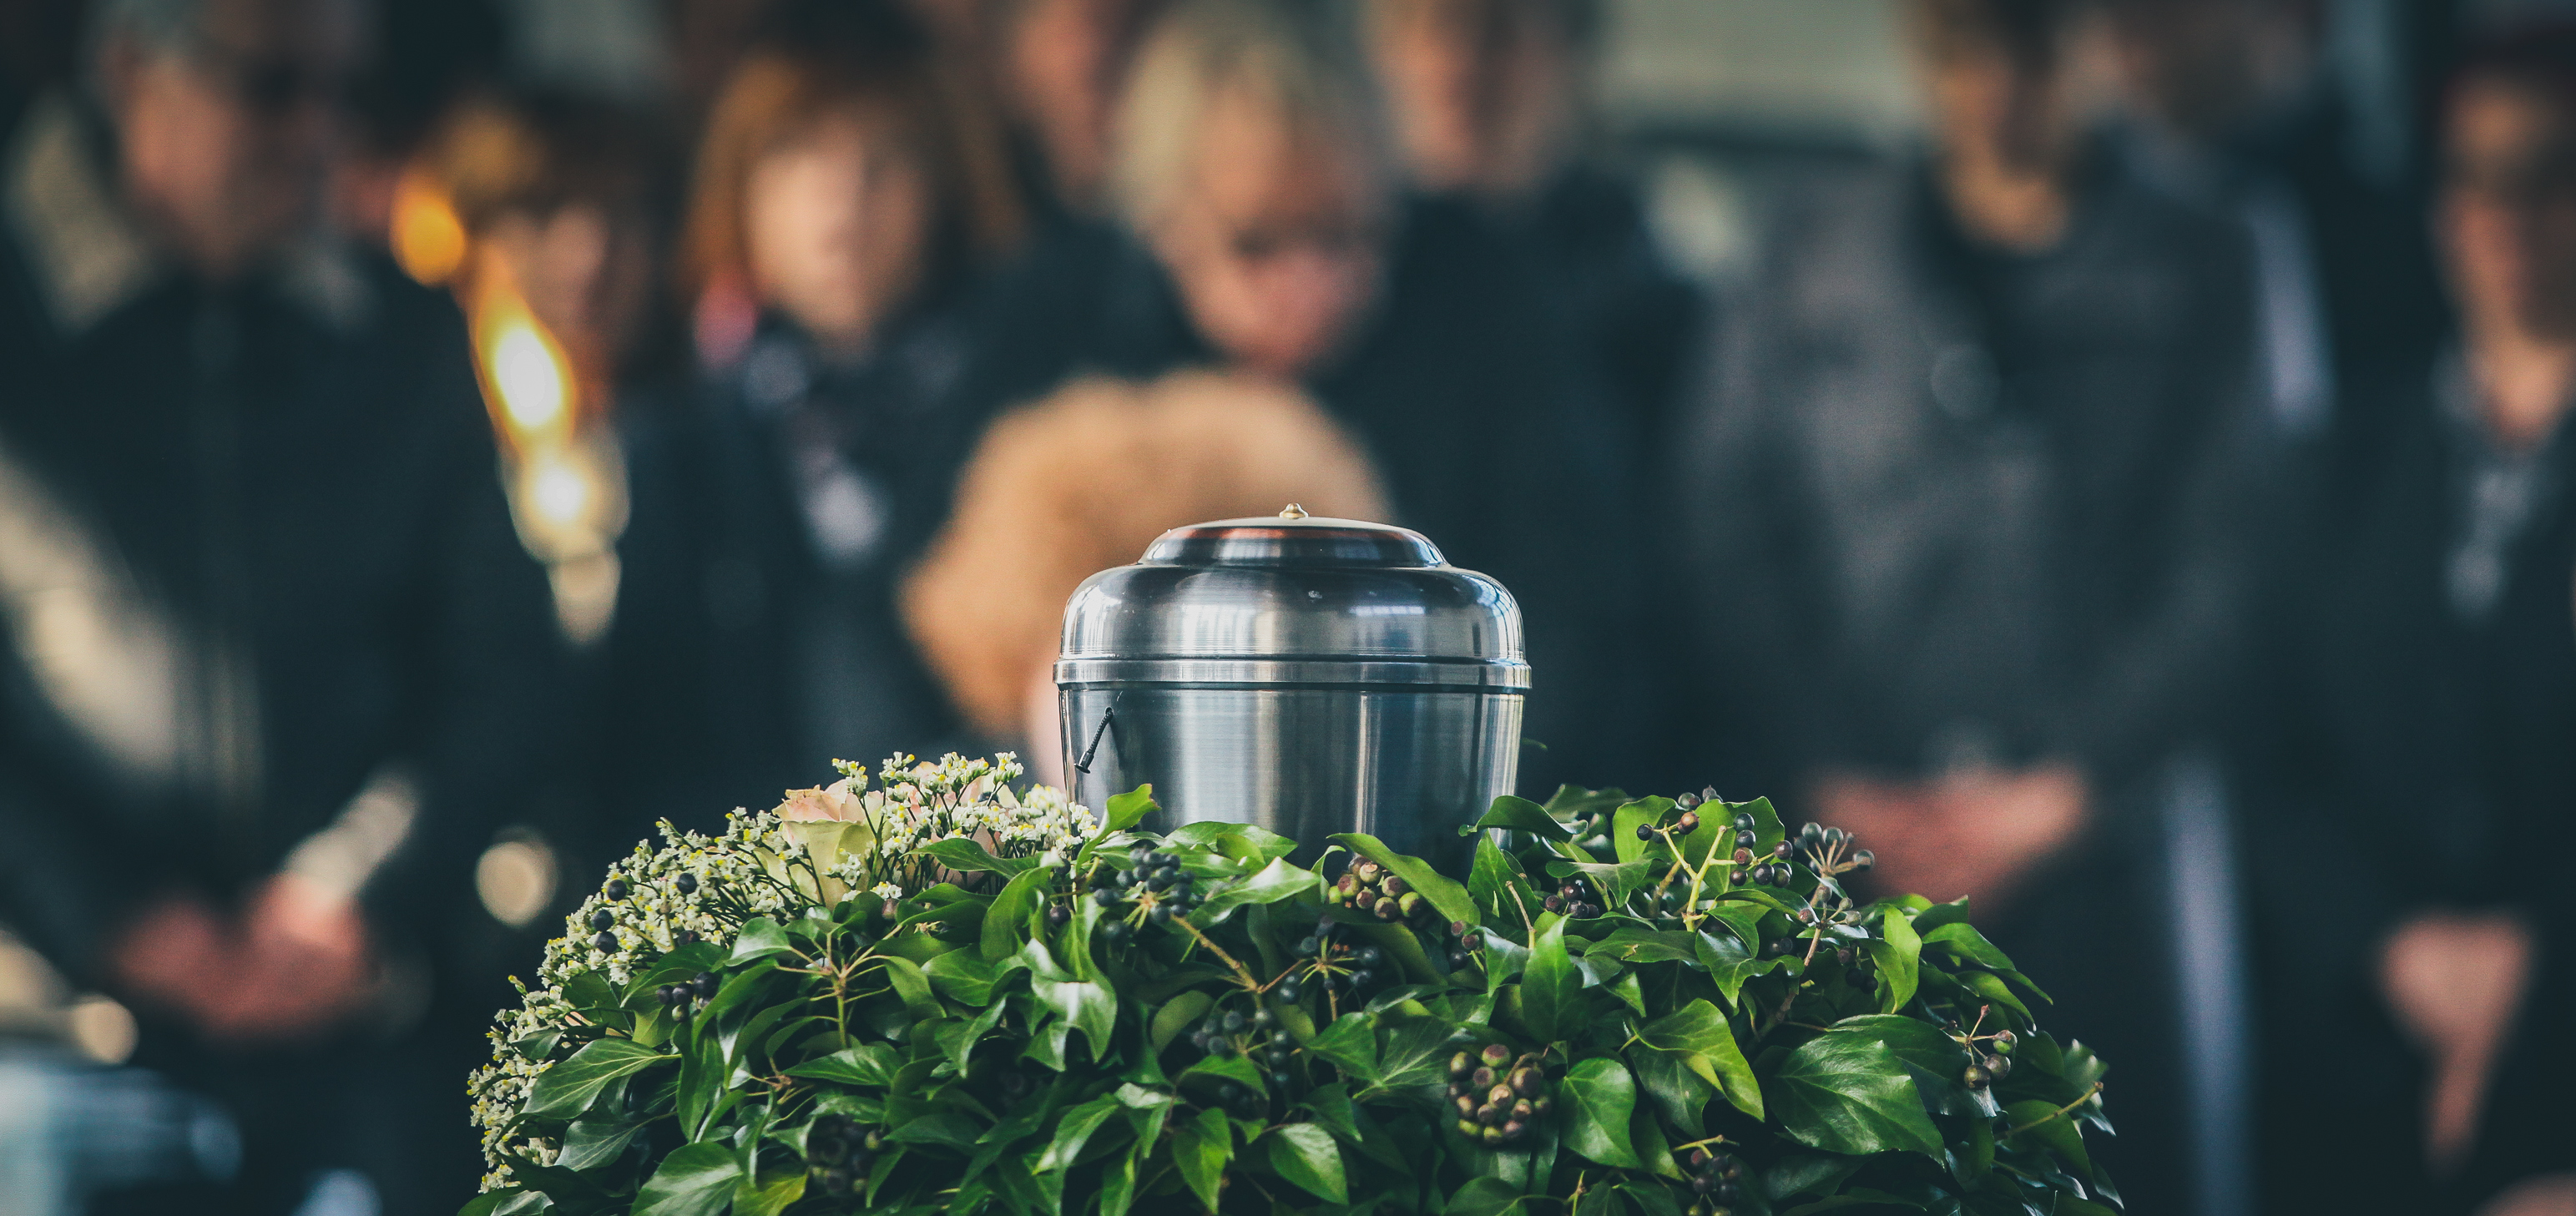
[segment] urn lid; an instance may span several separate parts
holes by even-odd
[[[1528,685],[1519,611],[1509,591],[1489,576],[1448,565],[1433,542],[1411,530],[1380,523],[1310,516],[1293,504],[1278,516],[1221,520],[1173,529],[1154,541],[1137,564],[1096,573],[1078,588],[1066,608],[1058,682],[1137,678],[1186,678],[1170,661],[1258,661],[1269,679],[1306,682],[1330,676],[1331,682],[1412,683],[1514,689]],[[1160,661],[1150,671],[1136,661]]]

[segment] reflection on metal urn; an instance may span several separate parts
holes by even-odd
[[[1113,795],[1150,782],[1169,822],[1216,820],[1256,824],[1314,846],[1333,831],[1368,831],[1401,852],[1444,854],[1459,847],[1457,828],[1512,788],[1528,681],[1518,609],[1508,591],[1486,575],[1451,567],[1421,534],[1386,525],[1308,516],[1294,505],[1278,517],[1225,520],[1171,530],[1155,541],[1138,564],[1097,573],[1068,602],[1056,682],[1060,690],[1066,761],[1078,801],[1098,809]]]

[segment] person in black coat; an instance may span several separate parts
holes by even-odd
[[[1702,294],[1669,263],[1650,228],[1641,191],[1630,177],[1582,150],[1588,128],[1581,101],[1598,34],[1599,12],[1592,0],[1373,0],[1367,7],[1366,30],[1411,184],[1423,193],[1458,199],[1480,214],[1527,264],[1598,380],[1636,452],[1652,452],[1663,436],[1695,337],[1705,331]]]
[[[1319,12],[1276,0],[1209,0],[1178,5],[1148,34],[1122,107],[1111,181],[1123,225],[1072,226],[1043,242],[996,287],[963,396],[982,415],[1035,399],[1078,371],[1144,378],[1187,364],[1213,364],[1302,386],[1356,434],[1383,474],[1399,523],[1428,535],[1452,562],[1500,578],[1522,606],[1534,683],[1528,714],[1521,786],[1542,796],[1563,781],[1610,784],[1626,779],[1637,699],[1630,497],[1579,363],[1504,246],[1454,202],[1399,203],[1348,35]]]
[[[976,271],[1017,237],[1017,213],[997,132],[947,81],[927,36],[895,4],[798,3],[782,9],[723,90],[709,123],[688,223],[690,273],[700,292],[700,380],[684,402],[635,411],[626,428],[634,509],[622,543],[621,603],[600,663],[604,791],[638,833],[660,816],[697,824],[829,778],[836,758],[876,766],[890,755],[963,742],[956,713],[920,661],[893,606],[893,581],[933,532],[970,428],[955,406]]]
[[[2258,441],[2248,394],[2248,260],[2236,229],[2141,185],[2099,151],[2070,95],[2075,5],[2044,0],[1924,0],[1913,7],[1934,103],[1934,154],[1833,182],[1782,207],[1764,273],[1723,306],[1708,392],[1684,422],[1676,480],[1693,624],[1716,669],[1705,748],[1734,754],[1740,787],[1769,793],[1790,817],[1851,829],[1879,858],[1872,890],[1972,899],[1978,924],[2058,999],[2037,1012],[2043,1026],[2093,1045],[2113,1064],[2108,1107],[2122,1134],[2095,1150],[2138,1211],[2193,1211],[2193,1117],[2165,885],[2162,776],[2225,690],[2247,575],[2240,514]]]
[[[2336,434],[2261,649],[2268,678],[2244,765],[2258,841],[2296,841],[2303,861],[2260,890],[2265,998],[2267,1208],[2312,1204],[2350,1212],[2564,1212],[2576,1199],[2576,1165],[2557,1106],[2576,1071],[2549,1017],[2571,997],[2568,943],[2537,874],[2568,848],[2576,805],[2576,422],[2576,72],[2576,34],[2512,36],[2471,53],[2443,107],[2437,230],[2461,325],[2452,345],[2381,387],[2380,426]],[[2363,1176],[2342,1168],[2358,1152],[2382,1164]]]
[[[447,946],[471,908],[473,862],[504,815],[521,814],[558,719],[559,650],[542,575],[514,538],[459,319],[450,305],[314,229],[336,84],[349,55],[347,7],[290,0],[101,7],[95,96],[46,93],[0,141],[0,369],[0,626],[0,916],[74,982],[132,1006],[143,1028],[135,1060],[226,1108],[243,1147],[229,1185],[137,1199],[144,1210],[289,1211],[324,1169],[355,1169],[389,1212],[436,1211],[472,1186],[474,1152],[452,1104],[497,976],[458,975]]]

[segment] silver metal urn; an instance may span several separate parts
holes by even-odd
[[[1450,567],[1429,539],[1401,527],[1309,516],[1293,505],[1277,517],[1226,520],[1173,529],[1154,541],[1138,564],[1101,572],[1084,581],[1068,603],[1057,675],[1067,764],[1078,800],[1097,809],[1111,796],[1150,783],[1169,823],[1214,819],[1257,824],[1316,849],[1329,832],[1365,831],[1403,852],[1440,855],[1460,847],[1456,829],[1513,787],[1528,674],[1518,608],[1506,588],[1486,575]]]

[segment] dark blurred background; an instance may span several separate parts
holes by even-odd
[[[0,1213],[450,1213],[482,1173],[462,1094],[489,1020],[592,875],[663,819],[704,828],[853,759],[1008,748],[1059,774],[1050,668],[1064,596],[1176,524],[1305,507],[1410,525],[1520,599],[1536,674],[1521,783],[1769,796],[1874,848],[1877,888],[1974,899],[1979,923],[2057,997],[2040,1020],[2109,1058],[2110,1164],[2132,1213],[2576,1213],[2568,939],[2552,893],[2576,798],[2576,41],[2576,4],[2424,0],[0,0]]]

